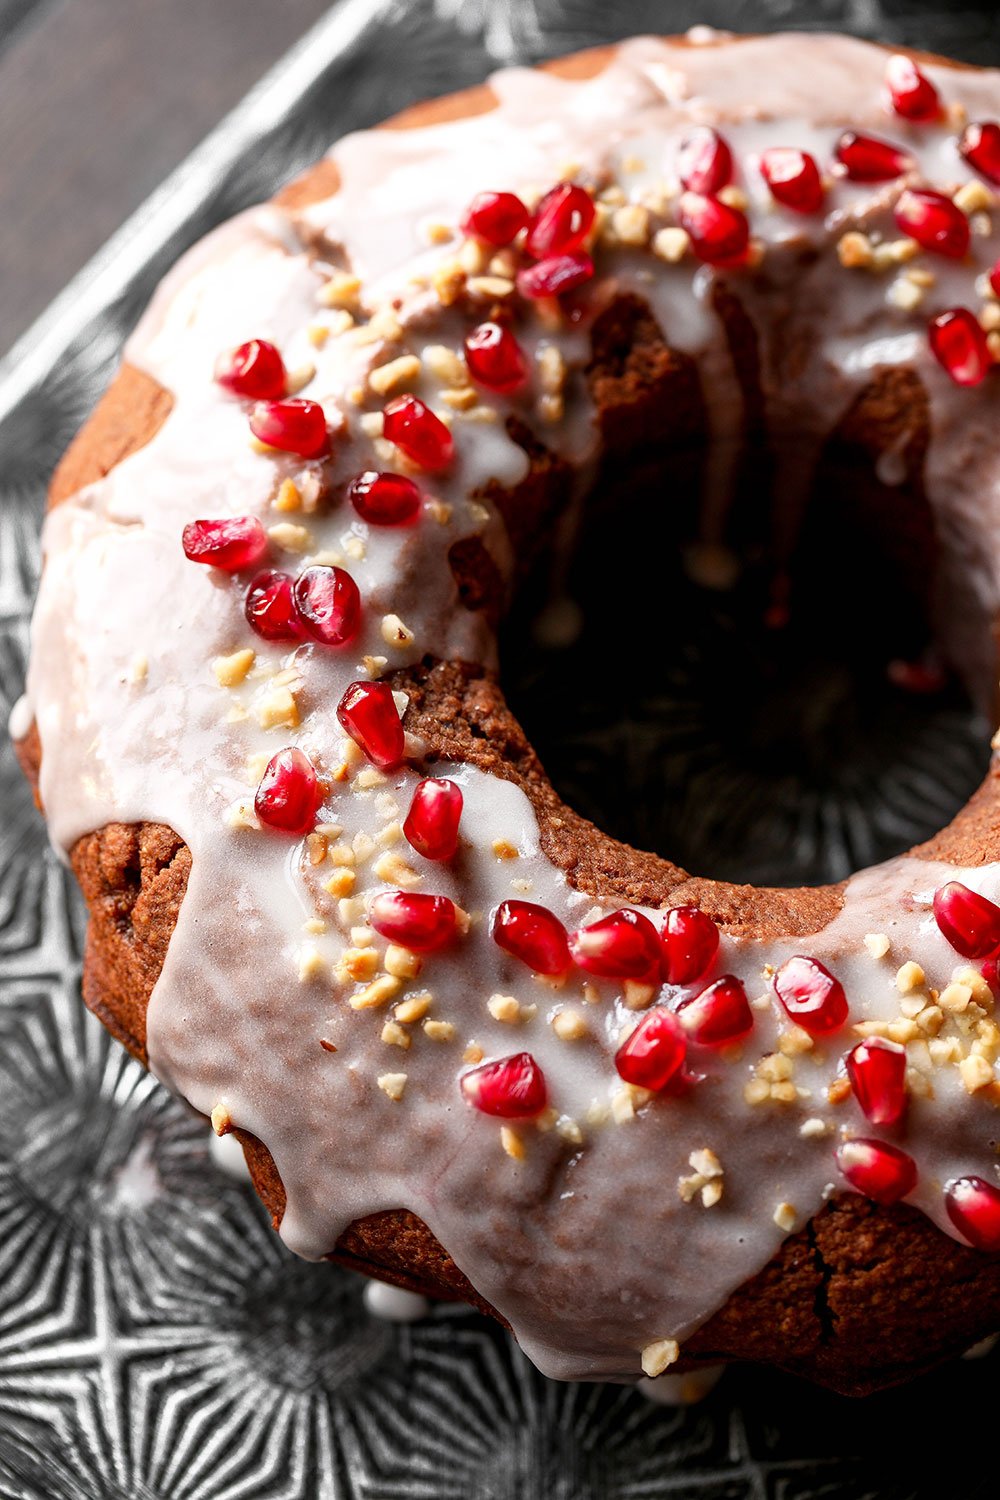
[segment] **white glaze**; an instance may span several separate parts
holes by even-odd
[[[154,1072],[207,1115],[218,1104],[269,1147],[289,1197],[281,1234],[302,1255],[321,1257],[354,1218],[402,1206],[419,1214],[545,1372],[565,1376],[636,1376],[641,1348],[657,1338],[687,1336],[772,1255],[783,1236],[772,1215],[786,1201],[801,1226],[834,1188],[837,1129],[869,1133],[853,1102],[832,1111],[825,1096],[851,1034],[795,1060],[799,1104],[748,1107],[743,1092],[752,1068],[788,1028],[766,1000],[740,1056],[699,1055],[704,1081],[685,1098],[660,1101],[625,1123],[594,1123],[619,1089],[611,1059],[630,1013],[610,983],[588,1005],[577,977],[555,990],[500,953],[486,934],[490,909],[511,894],[548,904],[572,927],[600,909],[542,855],[534,812],[520,789],[471,767],[440,767],[463,785],[465,850],[455,868],[422,866],[422,888],[452,895],[474,917],[471,932],[403,991],[433,990],[433,1017],[455,1023],[456,1041],[433,1044],[415,1025],[409,1052],[379,1040],[387,1011],[352,1011],[332,974],[369,893],[385,887],[365,860],[347,913],[321,891],[299,845],[233,822],[256,781],[247,759],[296,742],[327,772],[344,756],[332,708],[372,655],[400,667],[426,653],[489,663],[494,645],[482,621],[458,608],[445,553],[454,540],[478,533],[504,569],[511,561],[497,516],[466,497],[491,478],[511,486],[524,474],[524,456],[497,425],[455,420],[455,471],[423,487],[453,510],[403,533],[367,527],[345,507],[285,518],[270,508],[279,480],[312,467],[250,448],[244,408],[211,381],[216,354],[250,336],[273,339],[290,367],[316,365],[304,394],[322,400],[334,427],[347,413],[353,435],[336,443],[333,478],[386,463],[360,430],[350,395],[387,351],[342,333],[317,350],[306,336],[327,270],[304,246],[320,231],[362,277],[367,308],[396,296],[409,350],[459,343],[463,322],[416,283],[455,248],[425,243],[428,222],[453,223],[476,190],[552,183],[570,159],[595,175],[617,160],[631,190],[669,173],[676,142],[692,120],[720,120],[741,162],[767,144],[804,145],[824,161],[844,124],[907,140],[936,186],[968,180],[948,131],[887,122],[879,105],[884,53],[857,41],[804,35],[685,50],[645,39],[626,45],[599,79],[581,84],[515,69],[494,80],[500,108],[459,125],[351,136],[335,148],[341,191],[300,215],[257,209],[212,235],[166,278],[127,353],[174,395],[173,412],[151,442],[48,519],[46,567],[34,628],[30,697],[43,743],[42,796],[59,847],[112,820],[166,822],[190,845],[193,873],[147,1019]],[[974,241],[972,264],[932,263],[940,281],[916,316],[886,304],[886,279],[840,268],[833,244],[850,223],[890,233],[890,190],[835,185],[826,221],[806,221],[772,206],[748,167],[752,228],[767,244],[763,271],[736,288],[761,337],[764,394],[786,489],[807,490],[818,445],[879,365],[904,360],[917,366],[933,400],[928,490],[947,549],[942,596],[942,638],[984,692],[994,667],[980,626],[998,610],[996,481],[974,461],[995,428],[996,382],[959,392],[932,366],[921,330],[933,309],[972,300],[974,275],[997,256],[997,235]],[[764,996],[763,967],[802,950],[829,964],[846,986],[854,1020],[897,1016],[896,963],[914,958],[940,988],[958,963],[928,915],[929,894],[946,877],[1000,897],[1000,866],[961,871],[903,859],[853,878],[839,918],[807,942],[724,943],[719,965]],[[363,592],[365,627],[350,649],[284,652],[248,636],[237,584],[184,561],[179,533],[193,517],[248,513],[308,526],[308,556],[339,551]],[[601,278],[646,297],[671,342],[699,360],[718,449],[704,508],[706,542],[724,536],[730,446],[742,432],[743,408],[711,301],[712,273],[633,250],[604,255]],[[934,1100],[914,1096],[904,1137],[922,1172],[913,1200],[947,1230],[940,1185],[970,1170],[996,1179],[995,1117],[948,1066],[934,1071]],[[502,1153],[496,1123],[466,1109],[458,1088],[463,1046],[474,1040],[492,1057],[528,1048],[543,1067],[560,1122],[546,1133],[528,1129],[523,1163]],[[349,840],[389,829],[406,810],[419,770],[406,767],[377,787],[335,782],[323,813]],[[261,729],[253,710],[272,673],[291,664],[298,671],[299,729]],[[712,1147],[724,1165],[724,1199],[713,1210],[681,1201],[676,1185],[698,1148]],[[973,118],[1000,111],[1000,74],[931,69],[949,100],[965,101]],[[547,439],[585,471],[594,444],[580,374],[570,372],[567,421]],[[258,664],[243,686],[223,692],[211,672],[213,659],[252,643]],[[586,337],[530,324],[518,333],[529,353],[556,337],[571,366],[586,360]],[[484,1002],[498,990],[538,1009],[516,1029],[493,1020]],[[566,1004],[587,1014],[588,1039],[559,1042],[548,1022]],[[389,650],[378,626],[391,610],[415,632],[412,648]],[[891,958],[875,963],[861,941],[873,929],[891,937]],[[390,1100],[375,1079],[396,1070],[409,1075],[403,1099]],[[795,261],[804,238],[822,249],[810,268]],[[788,320],[775,317],[792,275],[796,290]],[[495,858],[494,839],[518,846],[517,862]],[[818,1117],[827,1133],[800,1136],[800,1124]],[[622,162],[633,153],[648,164],[630,178]],[[946,607],[959,586],[972,608]],[[319,908],[327,930],[305,931]]]

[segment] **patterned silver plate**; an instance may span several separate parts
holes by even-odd
[[[1000,1360],[959,1364],[906,1391],[852,1404],[770,1373],[731,1371],[701,1407],[676,1411],[652,1405],[631,1389],[551,1384],[536,1374],[500,1330],[464,1309],[442,1308],[413,1326],[378,1322],[366,1309],[357,1277],[293,1261],[270,1230],[251,1195],[212,1165],[204,1126],[140,1071],[84,1011],[78,995],[83,923],[75,889],[54,857],[5,741],[0,748],[0,1493],[4,1500],[638,1500],[956,1497],[995,1494],[991,1398]],[[142,208],[0,366],[0,699],[9,708],[21,691],[45,484],[54,462],[110,375],[125,335],[158,278],[184,247],[220,218],[262,197],[345,130],[370,123],[418,98],[475,82],[499,62],[530,60],[642,30],[671,31],[697,20],[749,30],[792,24],[838,27],[999,62],[1000,45],[989,0],[961,11],[884,0],[705,0],[697,9],[657,0],[612,6],[568,0],[342,0]],[[966,714],[946,704],[935,734],[960,726],[955,795],[974,777],[977,754]],[[889,838],[907,841],[910,813],[898,804]],[[583,714],[577,758],[588,754],[590,726]],[[842,843],[817,868],[858,853]],[[932,1461],[952,1462],[943,1484]]]

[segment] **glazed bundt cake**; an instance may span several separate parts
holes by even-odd
[[[90,1008],[168,1085],[243,1144],[256,1186],[289,1247],[495,1312],[546,1373],[624,1379],[725,1359],[766,1360],[859,1393],[906,1376],[1000,1327],[1000,1032],[995,1015],[1000,924],[1000,795],[995,774],[932,842],[832,887],[768,890],[716,882],[614,841],[561,802],[503,699],[495,631],[523,579],[571,540],[582,507],[617,545],[679,555],[696,583],[717,589],[752,569],[768,628],[795,630],[794,560],[822,483],[825,520],[869,589],[881,579],[904,652],[924,630],[984,709],[995,711],[1000,503],[994,471],[1000,348],[1000,75],[825,34],[738,38],[700,31],[680,40],[645,39],[520,70],[347,139],[276,200],[215,231],[169,274],[129,344],[123,369],[54,476],[20,755],[91,908],[83,992]],[[586,613],[621,606],[622,649],[657,667],[677,639],[669,588],[654,635],[629,638],[627,577],[601,576],[579,602]],[[830,608],[855,610],[851,576]]]

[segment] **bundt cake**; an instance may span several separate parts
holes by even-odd
[[[681,555],[696,582],[717,589],[752,565],[770,628],[795,630],[788,584],[821,471],[844,476],[822,504],[902,622],[919,614],[977,702],[994,712],[1000,569],[1000,496],[991,458],[1000,411],[1000,74],[820,34],[742,38],[701,30],[517,69],[346,140],[274,201],[216,230],[167,276],[127,347],[123,369],[56,471],[19,754],[91,909],[83,994],[94,1012],[159,1078],[243,1144],[256,1187],[290,1248],[496,1313],[542,1370],[561,1377],[628,1379],[725,1359],[767,1360],[853,1393],[901,1379],[1000,1327],[1000,1031],[995,1012],[1000,924],[1000,798],[996,770],[951,825],[925,845],[832,887],[769,890],[711,881],[614,841],[561,802],[503,699],[495,630],[523,578],[571,542],[582,507],[628,548]],[[676,638],[668,588],[654,638],[629,636],[627,577],[598,576],[582,601],[655,671]],[[857,604],[850,575],[829,607],[848,615]]]

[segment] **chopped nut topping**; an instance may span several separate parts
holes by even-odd
[[[516,846],[504,839],[495,839],[492,844],[492,850],[495,857],[502,861],[507,861],[519,858],[519,851]]]
[[[614,236],[620,243],[640,248],[648,243],[650,231],[649,214],[645,208],[637,204],[627,204],[616,209],[611,218],[611,226]]]
[[[833,1127],[819,1117],[811,1117],[803,1122],[799,1128],[799,1136],[808,1139],[825,1136],[831,1132]]]
[[[221,687],[234,687],[243,681],[253,666],[256,659],[254,649],[246,648],[237,651],[228,656],[216,657],[212,668]]]
[[[515,282],[507,277],[491,275],[476,275],[469,277],[466,286],[466,293],[474,300],[480,302],[489,302],[502,301],[511,296],[515,289]]]
[[[452,387],[462,387],[468,383],[468,371],[463,355],[445,345],[430,345],[424,349],[423,356],[424,365],[437,379]]]
[[[379,969],[379,959],[377,953],[373,947],[345,948],[337,963],[336,973],[341,982],[361,982],[371,979]]]
[[[421,882],[422,876],[417,872],[395,851],[386,851],[378,858],[373,867],[374,873],[379,880],[402,887],[413,887]]]
[[[509,1125],[502,1125],[500,1129],[500,1136],[503,1149],[507,1155],[516,1160],[524,1160],[526,1154],[524,1141],[519,1133]]]
[[[673,1339],[659,1339],[645,1346],[641,1353],[641,1364],[644,1375],[655,1378],[677,1361],[680,1355],[679,1343]]]
[[[588,1034],[589,1028],[585,1017],[575,1010],[567,1009],[556,1014],[552,1019],[551,1025],[556,1036],[562,1041],[573,1041],[581,1039]]]
[[[313,945],[307,945],[301,951],[299,956],[298,971],[299,980],[304,983],[313,980],[324,972],[325,966],[322,956],[317,948]]]
[[[393,976],[386,974],[374,980],[364,989],[349,999],[350,1007],[357,1010],[381,1007],[397,995],[401,986],[401,981]]]
[[[992,1066],[984,1057],[974,1054],[970,1054],[959,1063],[959,1072],[964,1086],[968,1093],[972,1094],[985,1087],[993,1081],[994,1076]]]
[[[795,1207],[787,1202],[780,1202],[774,1210],[773,1221],[778,1227],[787,1232],[794,1229],[797,1219],[797,1213]]]
[[[302,506],[302,496],[296,484],[288,477],[282,480],[273,503],[274,509],[283,512],[298,512]]]
[[[943,989],[938,998],[938,1004],[943,1010],[958,1013],[967,1010],[972,1000],[972,989],[966,984],[952,982]]]
[[[254,713],[261,728],[296,728],[300,722],[298,708],[293,692],[286,686],[278,686],[266,693],[254,706]]]
[[[495,993],[487,1000],[487,1009],[496,1021],[506,1024],[519,1024],[524,1018],[523,1010],[519,1001],[512,996]]]
[[[908,961],[901,966],[896,975],[896,985],[900,994],[906,994],[924,985],[925,981],[925,973],[921,966],[913,961]]]
[[[415,638],[414,633],[395,613],[384,615],[381,622],[381,635],[386,644],[392,647],[403,648],[412,645]]]
[[[362,282],[359,277],[346,273],[335,273],[320,289],[317,295],[318,302],[324,307],[350,309],[356,307]]]
[[[398,1102],[404,1094],[408,1078],[407,1073],[389,1073],[379,1076],[376,1081],[379,1088],[392,1100]]]
[[[839,263],[846,268],[870,268],[874,262],[873,249],[870,239],[860,231],[852,230],[844,234],[837,243]]]
[[[623,983],[623,991],[622,1000],[625,1007],[630,1010],[640,1010],[647,1009],[652,1003],[658,991],[656,986],[635,980],[627,979]]]
[[[409,1049],[411,1045],[411,1038],[408,1032],[393,1019],[385,1023],[382,1029],[381,1036],[382,1042],[388,1045],[394,1045],[404,1049]]]
[[[399,945],[390,944],[386,951],[384,965],[387,972],[397,978],[402,979],[412,979],[418,976],[422,967],[422,960],[420,956]]]
[[[871,957],[877,960],[886,956],[890,948],[889,938],[883,933],[871,933],[864,936],[864,943]]]
[[[370,372],[368,379],[369,388],[380,396],[410,385],[418,379],[422,370],[421,360],[412,354],[407,354],[394,359]]]
[[[447,1042],[453,1040],[456,1033],[456,1029],[453,1023],[441,1020],[428,1019],[423,1022],[423,1031],[432,1042]],[[482,1060],[483,1055],[482,1050],[474,1046],[470,1046],[462,1057],[465,1062],[477,1062]]]
[[[920,306],[924,299],[925,294],[924,289],[907,276],[902,276],[893,281],[886,294],[888,302],[903,311],[914,311]]]
[[[233,1122],[228,1107],[221,1103],[214,1106],[211,1113],[211,1124],[216,1135],[221,1137],[231,1132],[233,1127]]]
[[[396,1005],[394,1013],[397,1020],[403,1023],[415,1023],[423,1019],[431,1008],[431,996],[426,992],[421,992],[405,998]]]

